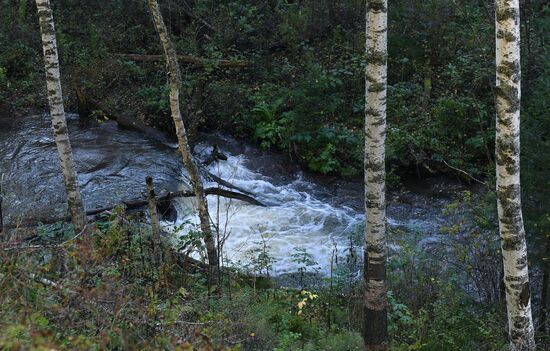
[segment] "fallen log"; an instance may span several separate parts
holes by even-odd
[[[103,116],[95,116],[96,119],[101,120],[115,120],[119,128],[133,130],[143,133],[146,136],[159,142],[172,149],[177,149],[177,144],[174,139],[169,136],[165,133],[148,125],[134,116],[130,116],[123,113],[122,114],[118,114],[103,110],[100,103],[83,87],[74,88],[77,102],[77,108],[79,116],[84,121],[92,116],[92,111],[102,111]]]
[[[267,207],[266,205],[251,196],[244,194],[220,188],[205,188],[205,195],[214,195],[239,200],[256,206]],[[86,216],[94,216],[112,210],[117,206],[121,204],[125,205],[128,210],[136,210],[146,206],[148,203],[147,199],[133,199],[129,200],[124,200],[115,205],[88,210],[86,212]],[[37,219],[33,222],[22,222],[17,225],[6,225],[5,229],[27,229],[34,226],[51,224],[59,222],[69,222],[71,219],[69,215],[62,218],[55,218]],[[168,205],[170,201],[176,198],[188,197],[192,197],[196,196],[194,192],[190,191],[179,191],[177,192],[169,192],[164,195],[157,198],[157,205]]]
[[[148,137],[155,140],[172,149],[177,149],[177,144],[164,133],[156,129],[149,126],[143,122],[135,118],[130,117],[125,115],[118,115],[110,114],[109,117],[115,120],[120,128],[139,131]]]
[[[227,181],[226,181],[210,172],[206,171],[206,176],[212,179],[212,180],[220,185],[224,186],[228,188],[236,190],[247,195],[251,196],[255,195],[253,193],[237,186]]]
[[[216,59],[210,59],[202,58],[190,55],[177,55],[178,61],[185,63],[194,65],[199,67],[203,67],[208,65],[212,65],[221,67],[232,68],[241,68],[248,67],[252,64],[248,61],[240,60]],[[164,61],[164,57],[162,55],[142,54],[116,54],[112,54],[112,55],[120,58],[137,62],[160,62]]]
[[[258,206],[267,207],[264,204],[248,195],[223,189],[219,188],[205,188],[205,195],[215,195],[240,200],[247,203]],[[166,194],[157,198],[157,203],[159,204],[168,202],[175,198],[188,197],[194,197],[195,193],[191,191],[181,191],[177,192],[169,192]],[[122,201],[122,202],[129,210],[140,208],[148,204],[147,199],[135,199]],[[88,216],[96,215],[106,211],[112,210],[115,206],[109,206],[107,207],[90,210],[86,212]]]

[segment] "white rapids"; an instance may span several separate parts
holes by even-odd
[[[350,235],[361,229],[364,218],[362,214],[348,207],[337,208],[302,190],[314,185],[304,181],[300,175],[290,182],[280,185],[274,185],[274,179],[245,167],[246,156],[228,155],[228,160],[215,163],[208,168],[210,172],[235,185],[257,195],[257,199],[269,206],[265,207],[255,206],[236,200],[207,196],[211,219],[220,229],[221,233],[228,233],[223,252],[226,261],[235,266],[245,267],[251,260],[250,251],[261,247],[262,239],[267,243],[269,255],[274,259],[270,272],[274,275],[296,272],[301,264],[292,259],[297,249],[303,249],[312,256],[317,265],[316,270],[325,275],[330,272],[331,260],[334,252],[342,254],[350,245]],[[176,223],[164,223],[168,230],[180,227],[176,235],[181,237],[189,234],[191,230],[198,227],[199,220],[194,209],[194,199],[188,198],[179,200],[176,205],[178,216]],[[216,186],[216,184],[205,184],[205,186]]]

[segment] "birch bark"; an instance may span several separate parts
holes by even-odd
[[[75,229],[78,233],[86,227],[86,216],[78,183],[71,145],[69,137],[63,102],[62,91],[60,77],[60,68],[57,47],[54,21],[52,11],[49,0],[36,0],[38,14],[42,40],[46,77],[47,92],[54,137],[61,165],[67,197],[68,206]]]
[[[503,260],[510,344],[510,350],[534,350],[535,346],[529,284],[526,238],[523,223],[521,204],[520,169],[520,109],[521,89],[519,0],[496,0],[496,125],[496,180],[497,202]]]
[[[386,238],[385,166],[386,108],[387,84],[387,0],[368,0],[366,11],[366,60],[365,83],[366,87],[365,98],[365,205],[366,213],[364,275],[365,284],[364,303],[364,342],[367,350],[388,350],[387,319],[386,257],[387,255]]]
[[[211,282],[217,281],[219,274],[219,261],[215,242],[212,233],[208,208],[207,201],[197,165],[192,155],[187,136],[180,109],[179,94],[182,79],[179,65],[175,49],[171,40],[165,24],[157,0],[147,0],[152,16],[164,53],[169,71],[170,85],[170,104],[171,112],[175,125],[179,148],[181,152],[184,164],[189,174],[194,192],[196,196],[201,229],[207,252],[209,264]]]

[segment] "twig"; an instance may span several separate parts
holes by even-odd
[[[29,273],[30,278],[39,283],[46,286],[55,288],[61,290],[62,290],[72,295],[78,295],[78,293],[72,290],[68,289],[57,283],[51,280],[41,277],[40,277],[33,273]]]
[[[193,322],[177,320],[176,321],[166,322],[158,322],[154,325],[158,326],[169,325],[177,324],[192,325],[205,325],[209,323],[197,322]]]
[[[459,172],[465,175],[471,179],[485,186],[489,187],[489,185],[487,183],[480,180],[476,178],[467,172],[461,169],[455,167],[449,164],[444,160],[442,160],[443,163],[450,168]]]
[[[183,10],[187,15],[203,24],[206,27],[213,32],[218,33],[218,30],[213,27],[212,25],[202,18],[195,15],[191,6],[184,0],[183,3]]]

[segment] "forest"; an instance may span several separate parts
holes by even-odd
[[[550,2],[539,0],[0,0],[0,350],[148,350],[215,351],[488,350],[533,351],[550,349]]]

